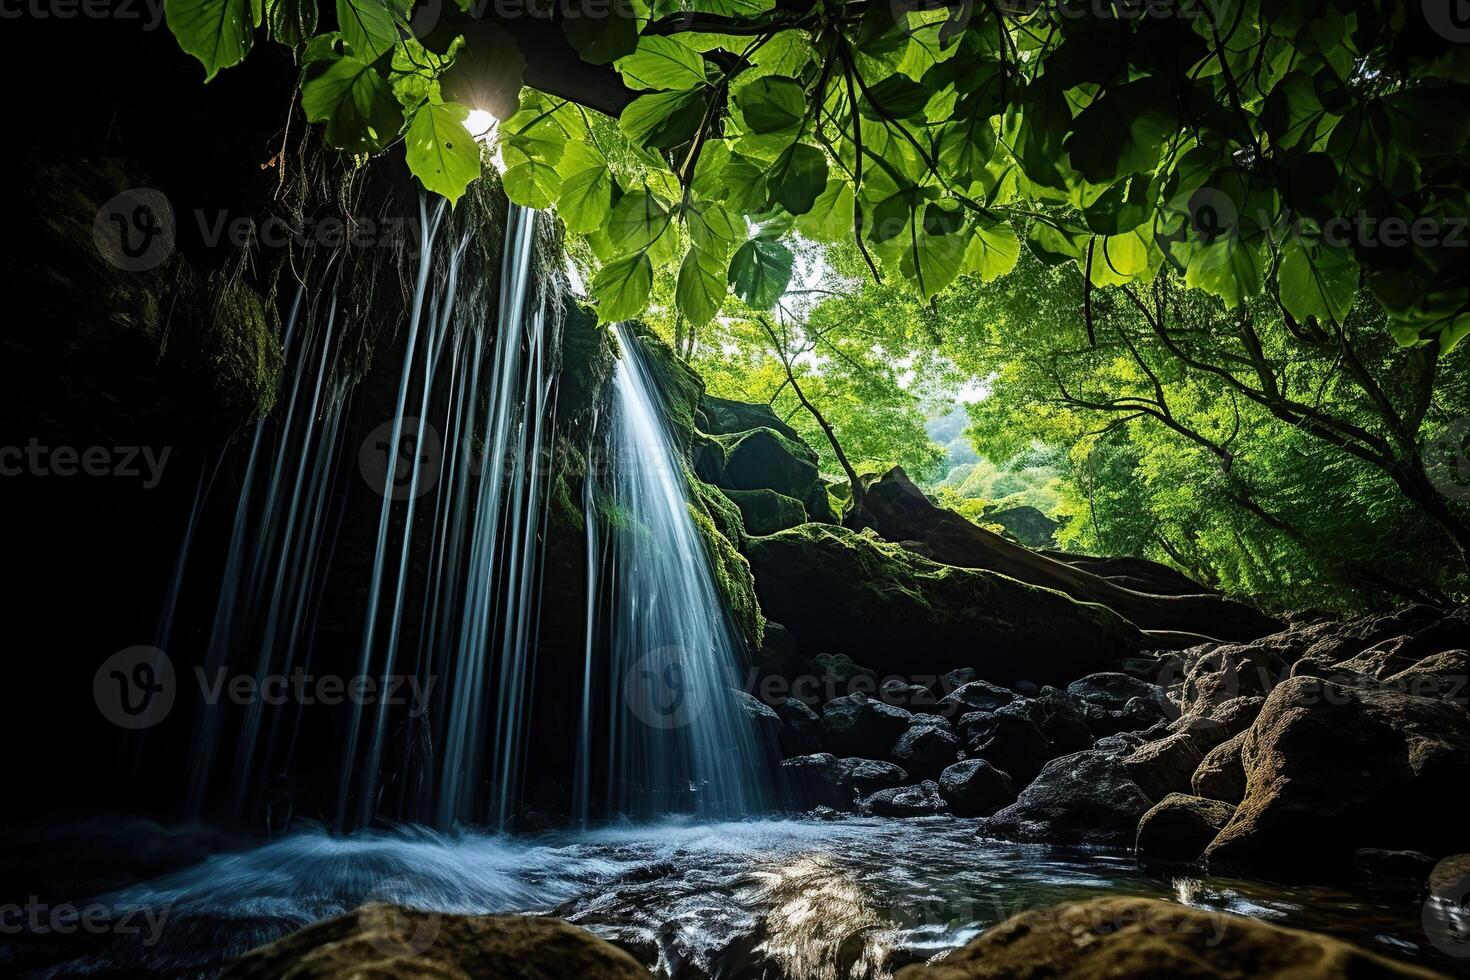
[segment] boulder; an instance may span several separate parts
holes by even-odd
[[[1171,862],[1195,862],[1235,812],[1235,807],[1226,802],[1172,792],[1143,815],[1138,827],[1135,849],[1139,860]]]
[[[865,815],[888,817],[923,817],[947,812],[948,804],[940,794],[938,784],[927,779],[919,785],[893,788],[878,791],[861,799],[858,804],[859,812]]]
[[[411,978],[485,978],[489,980],[556,980],[572,976],[588,980],[647,980],[649,972],[628,953],[595,935],[559,919],[539,916],[473,916],[428,912],[375,903],[314,924],[249,953],[232,963],[220,976],[234,980],[262,980],[289,977],[299,980],[335,980],[346,977]]]
[[[1099,707],[1105,710],[1122,711],[1133,698],[1141,698],[1161,706],[1165,703],[1163,687],[1120,672],[1099,672],[1081,678],[1066,686],[1067,693],[1074,698]]]
[[[814,658],[813,662],[820,673],[820,680],[831,689],[846,688],[851,694],[865,690],[877,690],[877,675],[872,670],[857,664],[849,655],[842,653],[821,653]]]
[[[1006,774],[982,759],[969,759],[955,763],[942,771],[939,781],[939,790],[955,815],[971,817],[987,817],[1016,800],[1016,793],[1012,779]]]
[[[1081,707],[1063,691],[1053,687],[1044,687],[1036,698],[1016,700],[996,710],[996,714],[1009,715],[1013,714],[1031,720],[1049,740],[1057,754],[1065,754],[1082,750],[1091,746],[1094,739]]]
[[[751,723],[757,735],[759,745],[772,745],[777,743],[783,729],[783,721],[776,711],[749,693],[731,688],[729,693],[738,709]]]
[[[1103,752],[1083,751],[1049,761],[1032,783],[1022,790],[1016,802],[982,822],[981,834],[1025,842],[1076,844],[1123,847],[1133,844],[1139,819],[1154,803],[1123,771],[1120,758]]]
[[[1354,862],[1359,872],[1366,878],[1381,880],[1400,880],[1413,883],[1416,888],[1423,886],[1436,866],[1435,860],[1422,852],[1412,851],[1394,851],[1375,848],[1360,848],[1354,854]]]
[[[803,648],[848,651],[882,674],[940,674],[954,668],[955,653],[984,642],[986,659],[979,667],[984,679],[1002,684],[1024,679],[1065,682],[1094,671],[1136,648],[1143,640],[1135,627],[1103,607],[1076,602],[1057,592],[1033,587],[989,571],[942,566],[868,534],[822,524],[807,524],[749,541],[748,553],[764,613],[787,626]]]
[[[1464,826],[1459,800],[1470,779],[1470,712],[1458,704],[1405,694],[1391,689],[1350,688],[1314,677],[1297,677],[1273,690],[1252,727],[1244,735],[1242,758],[1247,781],[1245,795],[1235,815],[1204,855],[1213,867],[1241,869],[1274,877],[1339,877],[1352,866],[1353,852],[1362,847],[1420,851],[1438,858],[1464,845]]]
[[[962,717],[960,722],[969,755],[985,761],[1008,775],[1017,788],[1027,786],[1055,754],[1050,742],[1036,724],[1026,717],[1009,714],[977,712]]]
[[[716,436],[715,440],[723,451],[720,487],[733,490],[772,490],[799,502],[807,495],[818,478],[816,453],[803,443],[768,427],[759,427],[729,435]]]
[[[1171,633],[1187,631],[1221,639],[1247,640],[1279,630],[1281,624],[1250,607],[1213,595],[1158,596],[1127,588],[1075,566],[1056,561],[972,523],[958,513],[937,506],[897,466],[881,478],[867,483],[862,518],[888,541],[906,542],[935,560],[958,568],[991,570],[1018,581],[1057,591],[1081,602],[1104,605],[1141,629]]]
[[[782,723],[779,738],[779,744],[784,755],[789,757],[817,753],[821,747],[821,718],[810,706],[799,700],[789,697],[776,711]]]
[[[1146,742],[1136,748],[1122,760],[1123,772],[1153,800],[1161,800],[1170,793],[1188,793],[1191,787],[1191,779],[1203,758],[1188,732],[1178,732],[1156,741]]]
[[[957,716],[976,711],[992,711],[1001,706],[1015,700],[1017,696],[1012,691],[982,680],[975,680],[963,684],[941,699],[938,703],[939,709],[943,712]]]
[[[937,710],[938,702],[931,691],[922,685],[906,683],[900,679],[891,679],[884,682],[878,696],[886,703],[902,707],[914,712],[933,712]]]
[[[769,428],[792,440],[801,441],[799,433],[779,416],[768,403],[749,403],[702,394],[699,400],[697,422],[704,432],[717,435],[735,434],[758,428]]]
[[[936,776],[957,760],[961,744],[959,738],[942,726],[929,724],[915,724],[899,738],[890,754],[894,762],[913,775],[927,778]]]
[[[884,761],[852,758],[840,759],[828,753],[816,753],[784,760],[780,767],[787,798],[795,808],[804,809],[823,806],[841,810],[851,810],[857,796],[900,785],[908,781],[908,774],[900,767]]]
[[[1385,683],[1396,689],[1413,695],[1442,698],[1465,705],[1470,696],[1470,650],[1449,650],[1424,657],[1408,668],[1386,677]]]
[[[1417,966],[1401,963],[1325,935],[1279,927],[1254,919],[1203,910],[1161,900],[1141,898],[1101,898],[1030,910],[990,928],[962,948],[924,965],[910,965],[897,972],[895,980],[1035,980],[1050,977],[1089,980],[1136,977],[1145,980],[1218,980],[1247,977],[1280,980],[1358,980],[1369,977],[1432,980],[1443,975]]]
[[[1244,696],[1264,696],[1291,673],[1291,667],[1283,657],[1268,645],[1264,644],[1224,644],[1199,650],[1186,667],[1180,696],[1184,712],[1209,716],[1227,701]]]
[[[912,725],[913,715],[904,709],[872,699],[860,692],[829,700],[822,708],[822,742],[829,751],[846,756],[885,757],[899,739]]]
[[[770,489],[761,488],[752,490],[725,490],[721,491],[740,511],[745,531],[751,535],[766,535],[805,523],[808,518],[806,510],[801,501]]]
[[[1246,779],[1242,759],[1245,736],[1243,732],[1212,749],[1204,756],[1191,779],[1191,789],[1195,795],[1235,804],[1240,802],[1245,796]]]

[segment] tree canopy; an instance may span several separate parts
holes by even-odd
[[[333,146],[367,156],[399,145],[423,186],[454,201],[480,172],[480,150],[465,124],[473,107],[497,114],[505,189],[514,202],[554,210],[597,259],[591,296],[605,321],[643,312],[659,272],[675,275],[677,312],[694,325],[708,323],[733,301],[768,310],[790,285],[793,241],[851,242],[874,278],[903,281],[926,300],[962,279],[992,281],[1015,267],[1023,242],[1042,262],[1075,264],[1090,287],[1147,286],[1165,269],[1234,310],[1270,294],[1295,321],[1341,323],[1368,297],[1386,312],[1385,327],[1399,343],[1452,347],[1470,328],[1470,238],[1465,223],[1470,60],[1459,27],[1433,4],[1294,0],[1055,0],[1046,4],[961,0],[571,0],[489,4],[475,0],[338,0],[329,12],[303,0],[167,0],[168,25],[210,77],[245,58],[260,32],[300,53],[303,109]]]

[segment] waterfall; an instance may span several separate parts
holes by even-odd
[[[607,747],[608,799],[614,810],[637,819],[685,812],[704,818],[740,818],[763,810],[769,778],[753,724],[737,701],[742,645],[712,571],[712,557],[690,511],[688,475],[670,433],[656,383],[635,334],[623,324],[616,328],[622,351],[614,379],[614,412],[608,437],[611,502],[617,516],[611,528],[611,736]]]

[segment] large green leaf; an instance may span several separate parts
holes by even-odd
[[[1157,164],[1168,139],[1179,127],[1167,84],[1160,79],[1149,78],[1110,88],[1076,117],[1072,134],[1064,143],[1073,167],[1092,183],[1107,184],[1124,175],[1152,171]]]
[[[984,281],[990,281],[1011,271],[1018,262],[1020,247],[1015,231],[1006,223],[978,224],[964,253],[963,271]]]
[[[398,32],[388,0],[335,0],[340,32],[351,49],[353,55],[365,61],[373,61],[393,47],[398,37]]]
[[[790,281],[794,261],[791,252],[782,244],[757,237],[746,242],[735,252],[730,265],[728,279],[739,297],[753,308],[765,310],[772,307],[784,293]]]
[[[808,212],[797,219],[796,228],[800,234],[815,241],[826,242],[840,242],[850,239],[854,232],[854,198],[851,185],[844,180],[835,179],[830,181]]]
[[[631,3],[626,0],[572,0],[562,8],[561,31],[585,62],[601,65],[611,63],[634,52],[639,43],[637,18]]]
[[[316,0],[267,0],[267,21],[272,39],[287,46],[294,47],[305,43],[317,30],[318,12]]]
[[[508,199],[513,203],[535,209],[545,209],[552,205],[562,184],[555,168],[539,161],[528,161],[507,169],[502,178],[502,183]]]
[[[636,51],[618,60],[615,66],[628,86],[635,89],[691,90],[705,83],[704,61],[700,54],[676,38],[660,36],[641,37]]]
[[[756,79],[739,90],[734,99],[749,132],[760,135],[780,133],[794,135],[806,115],[807,107],[805,94],[800,84],[793,78],[772,75]]]
[[[387,81],[369,64],[351,56],[337,56],[313,61],[305,67],[301,93],[303,111],[309,121],[325,124],[325,137],[331,145],[352,153],[370,153],[380,150],[396,137],[403,124],[402,109]]]
[[[910,235],[900,259],[900,269],[926,300],[950,285],[959,273],[967,251],[965,239],[957,234],[943,234],[935,235],[916,230]]]
[[[591,145],[579,142],[569,142],[556,169],[561,178],[561,189],[557,201],[557,210],[567,230],[576,234],[588,234],[607,223],[610,213],[613,178],[605,158]]]
[[[652,286],[652,265],[647,255],[642,252],[613,261],[603,266],[594,279],[591,290],[601,322],[616,322],[634,317],[645,308]]]
[[[826,188],[828,167],[825,155],[815,147],[796,141],[779,155],[772,168],[769,183],[772,199],[792,215],[802,215],[811,210],[816,199]]]
[[[649,93],[638,97],[624,108],[619,118],[619,127],[624,134],[637,143],[652,143],[657,144],[670,123],[691,107],[701,106],[696,93],[687,91]]]
[[[612,243],[621,250],[626,252],[647,249],[664,236],[671,223],[669,212],[657,198],[646,189],[633,189],[622,196],[608,218],[608,229]]]
[[[1344,321],[1354,302],[1359,282],[1359,267],[1349,249],[1329,246],[1325,243],[1310,245],[1294,235],[1284,246],[1278,272],[1279,293],[1282,304],[1291,315],[1299,319],[1310,317],[1340,323]]]
[[[212,80],[220,70],[233,66],[242,61],[251,48],[254,39],[247,0],[165,0],[166,22],[183,50],[200,61],[206,71],[206,81]]]
[[[428,191],[440,194],[455,204],[470,183],[480,175],[480,148],[464,124],[469,112],[468,107],[455,103],[444,104],[429,102],[419,108],[409,127],[406,139],[406,159],[410,169]]]
[[[727,293],[726,270],[722,258],[708,254],[696,246],[691,246],[681,263],[676,286],[676,301],[679,309],[689,321],[696,325],[702,325],[712,320],[718,311]]]

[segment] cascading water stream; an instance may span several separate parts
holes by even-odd
[[[764,747],[758,744],[752,723],[736,700],[742,645],[712,571],[710,554],[690,512],[688,477],[670,434],[658,389],[635,334],[624,324],[616,328],[622,351],[614,376],[614,413],[608,429],[612,503],[618,516],[611,531],[611,736],[608,746],[608,798],[614,810],[637,819],[685,812],[704,818],[740,818],[766,810],[770,776]]]

